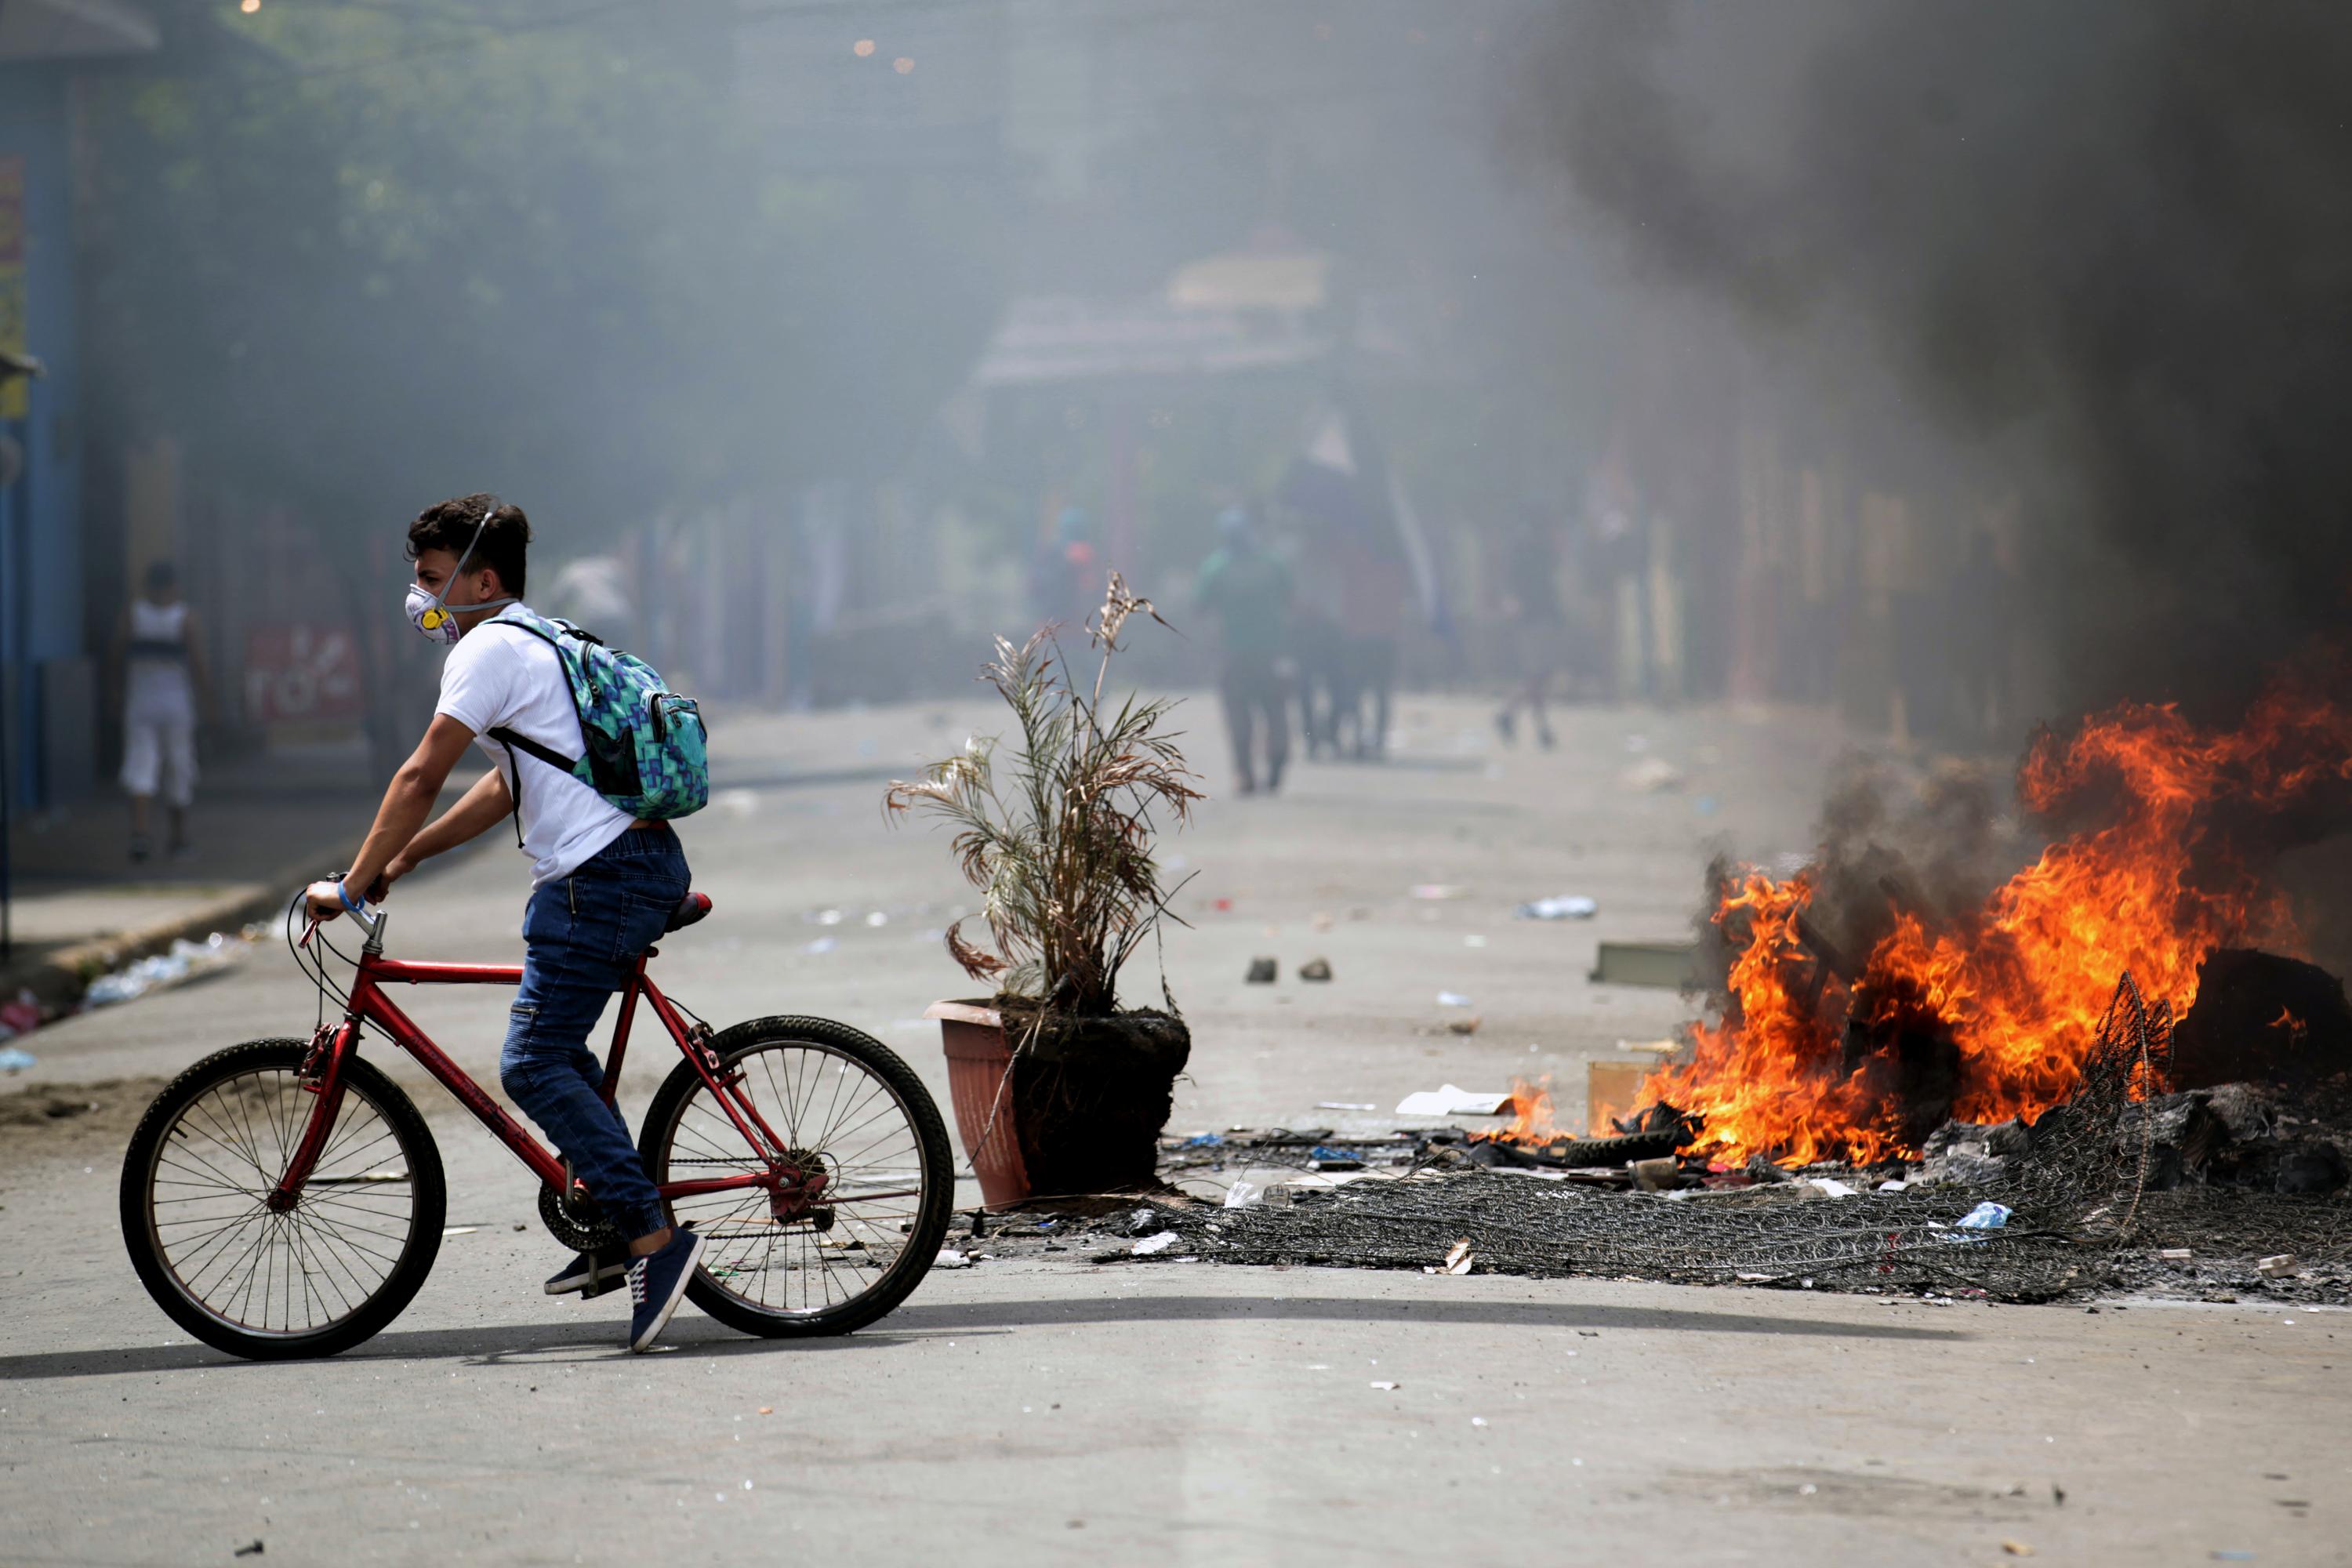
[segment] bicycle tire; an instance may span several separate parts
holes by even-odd
[[[349,1310],[305,1329],[268,1327],[267,1299],[259,1326],[234,1316],[183,1279],[161,1233],[165,1226],[210,1223],[158,1216],[158,1203],[213,1202],[233,1206],[242,1196],[257,1204],[259,1186],[236,1186],[234,1171],[213,1170],[222,1192],[215,1196],[158,1198],[158,1184],[186,1184],[163,1175],[166,1141],[184,1127],[225,1150],[237,1148],[236,1132],[205,1131],[190,1120],[196,1108],[228,1103],[206,1099],[243,1079],[278,1080],[257,1088],[287,1098],[288,1114],[245,1123],[255,1183],[268,1180],[268,1160],[299,1135],[313,1099],[292,1086],[310,1047],[302,1039],[262,1039],[234,1046],[202,1059],[172,1080],[151,1105],[129,1141],[120,1191],[120,1214],[126,1246],[142,1282],[165,1313],[202,1342],[239,1357],[265,1361],[331,1356],[362,1343],[386,1327],[413,1300],[437,1256],[446,1217],[446,1184],[436,1145],[415,1104],[376,1067],[352,1057],[343,1066],[343,1103],[334,1137],[364,1125],[354,1121],[354,1104],[373,1112],[395,1145],[405,1173],[343,1177],[352,1183],[404,1184],[409,1195],[408,1234],[382,1278],[370,1284],[355,1274],[334,1275],[315,1232],[306,1235],[292,1219],[279,1224],[247,1210],[224,1226],[258,1221],[265,1248],[273,1234],[287,1238],[278,1253],[299,1267],[306,1304],[314,1294],[323,1304],[330,1283]],[[315,1184],[305,1189],[303,1203],[315,1214],[355,1200],[325,1197]],[[331,1180],[338,1154],[331,1143],[315,1173]],[[296,1270],[289,1267],[283,1280],[290,1302]],[[373,1139],[349,1150],[353,1159],[373,1148]],[[351,1302],[345,1282],[363,1292]]]
[[[908,1217],[900,1223],[897,1256],[868,1287],[838,1302],[803,1309],[762,1305],[721,1282],[722,1278],[806,1269],[807,1247],[799,1264],[774,1265],[772,1236],[761,1262],[725,1277],[715,1271],[737,1267],[722,1258],[698,1265],[688,1298],[711,1317],[743,1332],[772,1338],[822,1337],[850,1333],[893,1311],[916,1289],[935,1261],[952,1211],[954,1170],[945,1129],[935,1103],[914,1071],[882,1043],[845,1024],[809,1016],[780,1016],[735,1024],[710,1041],[724,1071],[768,1049],[795,1047],[835,1054],[857,1064],[889,1092],[906,1117],[920,1173],[920,1189]],[[699,1094],[708,1104],[708,1087],[690,1063],[680,1062],[658,1089],[642,1122],[640,1149],[646,1169],[657,1184],[668,1180],[682,1121]],[[830,1289],[835,1273],[819,1250],[819,1270]],[[753,1215],[738,1222],[746,1226],[772,1224]],[[865,1237],[853,1233],[851,1239],[867,1247]],[[706,1229],[706,1258],[712,1249]]]

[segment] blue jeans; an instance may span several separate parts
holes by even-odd
[[[667,1224],[656,1190],[643,1165],[621,1112],[600,1096],[604,1066],[586,1041],[610,997],[629,982],[638,955],[657,939],[689,887],[689,871],[675,832],[666,824],[626,830],[568,877],[541,886],[529,899],[523,927],[527,958],[499,1062],[500,1080],[510,1099],[529,1115],[571,1163],[606,1218],[630,1239],[657,1232]]]

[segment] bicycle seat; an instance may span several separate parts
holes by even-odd
[[[676,931],[700,921],[711,912],[714,904],[709,895],[690,890],[678,903],[669,915],[664,934]]]

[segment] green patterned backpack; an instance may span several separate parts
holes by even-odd
[[[488,734],[509,748],[510,756],[525,752],[579,779],[619,810],[637,819],[660,820],[689,816],[708,804],[707,734],[695,700],[664,689],[660,676],[640,658],[614,649],[571,622],[539,615],[516,605],[492,618],[494,623],[517,626],[552,646],[573,695],[583,739],[582,755],[574,759],[500,725]],[[521,844],[520,761],[510,782],[518,843]]]

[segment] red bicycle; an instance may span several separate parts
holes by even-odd
[[[131,1257],[146,1289],[174,1321],[211,1346],[253,1360],[334,1355],[382,1331],[418,1292],[443,1241],[446,1195],[439,1151],[414,1102],[359,1051],[370,1024],[409,1054],[541,1179],[540,1214],[563,1244],[584,1252],[619,1243],[566,1166],[475,1083],[383,992],[387,984],[520,984],[520,965],[399,962],[383,957],[386,915],[362,916],[366,943],[352,961],[312,921],[289,948],[320,987],[321,1018],[311,1037],[252,1040],[205,1058],[164,1088],[131,1138],[121,1186],[121,1219]],[[909,1067],[880,1042],[840,1022],[793,1016],[755,1019],[716,1033],[654,984],[646,951],[622,993],[601,1091],[612,1101],[640,1001],[652,1011],[683,1055],[656,1094],[640,1127],[639,1151],[672,1218],[707,1238],[688,1298],[713,1318],[753,1335],[813,1336],[847,1333],[890,1312],[915,1289],[937,1256],[950,1216],[954,1173],[937,1106]],[[693,893],[671,919],[672,931],[709,912],[708,898]],[[356,965],[347,991],[330,977],[326,952]],[[326,1016],[330,996],[343,1005],[340,1021]]]

